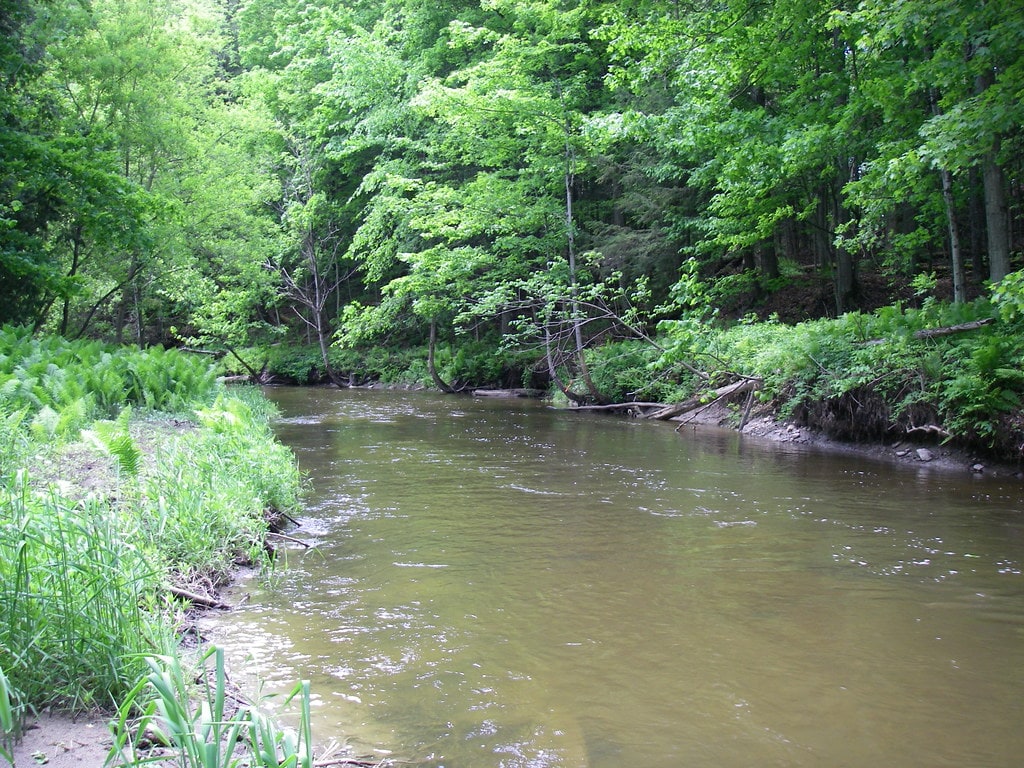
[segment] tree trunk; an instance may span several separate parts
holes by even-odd
[[[989,266],[989,278],[992,283],[998,282],[1009,273],[1009,218],[1005,192],[1005,181],[1003,171],[998,162],[998,156],[1001,146],[1001,139],[997,134],[992,140],[982,167]],[[994,72],[989,68],[975,79],[975,93],[980,96],[995,82]]]
[[[435,362],[436,332],[436,321],[431,317],[429,329],[428,360],[428,371],[434,384],[443,392],[449,394],[453,394],[457,391],[444,381],[437,372]]]
[[[841,314],[851,309],[856,289],[856,273],[853,255],[845,248],[837,248],[835,252],[835,275],[834,280],[835,288],[836,308],[837,314]]]
[[[645,416],[646,419],[661,420],[668,420],[736,394],[754,391],[761,388],[763,381],[758,377],[746,377],[738,381],[718,388],[709,393],[704,393],[682,402],[667,406]]]
[[[993,283],[997,283],[1009,273],[1009,250],[1008,213],[1002,168],[997,164],[997,155],[999,147],[999,139],[997,138],[992,149],[986,157],[983,172],[986,228],[988,240],[989,279]]]
[[[774,242],[767,241],[758,244],[754,251],[755,264],[762,277],[767,280],[773,280],[779,278],[779,262],[777,252],[775,248]]]
[[[564,382],[557,372],[557,365],[552,354],[552,347],[551,340],[550,325],[546,323],[544,327],[545,337],[545,357],[548,369],[549,375],[552,381],[569,401],[577,405],[583,404],[585,399],[571,390],[571,383]]]
[[[954,194],[952,173],[947,169],[939,169],[942,188],[942,195],[946,212],[950,239],[950,249],[953,283],[953,299],[955,303],[962,303],[966,301],[966,280],[958,219]],[[941,115],[941,111],[937,92],[933,88],[930,94],[932,111],[936,116]]]
[[[953,281],[953,298],[955,303],[962,303],[966,301],[966,282],[962,251],[959,233],[959,228],[953,192],[952,175],[949,171],[944,169],[940,171],[942,183],[942,194],[946,210],[950,241],[950,247]]]
[[[985,260],[986,226],[983,184],[981,178],[981,173],[979,167],[972,167],[969,172],[968,238],[970,243],[969,256],[971,268],[971,279],[976,283],[981,283],[985,276]]]
[[[575,342],[577,362],[581,376],[587,389],[596,402],[601,403],[607,401],[596,388],[585,360],[579,304],[576,264],[572,186],[574,181],[573,165],[574,161],[572,148],[569,139],[569,127],[565,126],[565,137],[566,167],[564,178],[566,201],[566,209],[567,254],[569,263],[571,314],[573,337]]]
[[[857,290],[856,279],[856,264],[854,254],[844,247],[833,247],[834,261],[834,281],[836,297],[836,306],[837,314],[841,314],[849,310],[853,305]],[[837,190],[833,190],[832,203],[834,211],[834,227],[829,230],[830,239],[834,236],[835,232],[843,230],[844,226],[849,220],[849,213],[844,206]],[[851,170],[846,167],[846,175],[850,176]]]

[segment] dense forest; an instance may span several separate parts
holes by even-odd
[[[376,380],[425,382],[449,390],[478,386],[552,388],[577,404],[678,401],[740,379],[757,379],[763,396],[791,416],[853,438],[926,431],[1019,457],[1024,445],[1022,350],[1024,199],[1024,4],[1019,0],[576,0],[380,0],[0,0],[0,321],[47,334],[217,353],[228,370],[350,385]]]

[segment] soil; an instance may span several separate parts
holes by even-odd
[[[28,725],[23,737],[15,746],[13,754],[15,768],[44,765],[50,768],[102,768],[113,743],[112,737],[107,725],[110,717],[99,713],[82,714],[74,718],[68,715],[45,713],[35,719]]]

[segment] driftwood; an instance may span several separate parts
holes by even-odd
[[[979,320],[948,326],[932,329],[923,329],[913,332],[912,337],[916,339],[923,339],[941,337],[967,331],[975,330],[995,322],[995,318],[985,318]],[[866,346],[882,344],[890,339],[885,338],[878,338],[861,342]]]
[[[267,537],[275,537],[283,541],[300,546],[304,548],[311,548],[312,545],[307,542],[301,540],[279,532],[269,531],[264,535]]]
[[[509,389],[476,389],[472,390],[473,396],[481,397],[510,398],[540,398],[545,394],[544,390],[528,388],[513,388]]]
[[[664,403],[632,401],[619,403],[598,405],[583,405],[571,407],[571,410],[586,411],[632,411],[655,408],[661,408],[666,407]]]
[[[208,608],[229,609],[228,605],[220,601],[215,598],[195,593],[180,587],[171,586],[168,591],[176,597],[186,600],[196,605]]]
[[[763,383],[760,378],[752,377],[746,377],[738,381],[718,388],[709,393],[691,398],[683,402],[663,407],[645,416],[647,419],[667,420],[712,404],[718,401],[736,394],[756,391]]]
[[[907,428],[904,434],[908,435],[917,434],[923,434],[944,437],[949,437],[950,433],[945,429],[937,425],[930,424]]]

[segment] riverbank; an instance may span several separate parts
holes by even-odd
[[[268,424],[273,408],[256,388],[226,390],[207,361],[181,352],[114,347],[4,330],[0,342],[0,494],[0,640],[0,653],[3,755],[13,746],[16,765],[102,764],[112,743],[105,724],[105,708],[140,703],[141,680],[155,684],[175,668],[190,604],[217,604],[211,597],[239,563],[269,564],[266,538],[274,516],[298,510],[302,482],[293,454],[276,440]],[[181,703],[190,695],[185,684],[166,694]]]
[[[686,427],[709,426],[737,430],[742,434],[761,440],[798,445],[924,469],[982,476],[1024,478],[1024,469],[1018,463],[1002,462],[981,456],[974,452],[943,444],[937,440],[894,440],[890,442],[852,442],[839,440],[815,429],[778,419],[772,409],[766,406],[754,410],[741,430],[737,411],[722,403],[715,403],[673,420],[681,433]]]

